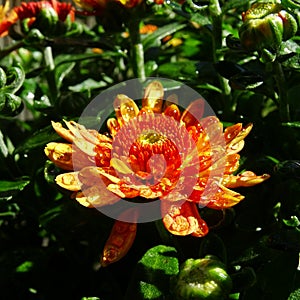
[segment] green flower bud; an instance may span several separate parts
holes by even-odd
[[[39,43],[45,39],[44,35],[37,29],[33,28],[35,29],[30,30],[28,34],[24,40],[24,42],[26,45],[30,45],[34,44]]]
[[[196,299],[217,300],[227,299],[228,296],[232,287],[232,281],[225,269],[225,265],[216,258],[207,255],[205,258],[199,259],[188,259],[180,266],[180,270],[174,281],[174,293],[177,300],[192,300]]]
[[[36,28],[40,30],[43,34],[47,35],[51,35],[55,32],[58,21],[59,23],[59,18],[57,12],[51,7],[46,7],[40,11],[36,18],[36,20],[33,25]]]
[[[240,42],[244,48],[250,51],[260,50],[266,48],[275,50],[279,48],[282,42],[289,39],[294,36],[297,30],[297,22],[293,16],[293,15],[282,9],[282,6],[278,4],[268,3],[255,3],[248,11],[244,12],[242,16],[244,22],[239,31]]]

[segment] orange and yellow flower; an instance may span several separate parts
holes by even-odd
[[[74,19],[75,14],[74,9],[70,3],[55,1],[57,0],[50,0],[48,1],[44,1],[34,2],[22,2],[20,6],[15,6],[12,10],[8,12],[6,11],[5,17],[0,19],[0,36],[6,35],[9,28],[19,20],[31,19],[31,24],[43,9],[53,9],[56,13],[60,21],[64,22],[69,15],[72,22]]]
[[[238,169],[240,157],[238,153],[244,146],[244,138],[251,132],[252,124],[244,126],[240,123],[223,129],[222,123],[214,116],[207,116],[200,120],[196,117],[203,109],[203,98],[192,102],[186,110],[181,112],[178,106],[171,99],[164,101],[164,92],[162,84],[158,81],[152,81],[145,89],[141,110],[133,100],[123,94],[117,95],[114,104],[116,118],[109,118],[106,123],[111,136],[102,134],[95,130],[91,130],[73,121],[65,121],[66,129],[61,123],[51,122],[55,131],[70,143],[49,143],[45,149],[46,156],[60,168],[69,172],[58,175],[56,181],[58,185],[73,192],[73,198],[86,207],[101,207],[115,204],[123,199],[143,199],[149,201],[160,199],[161,214],[166,229],[173,234],[182,236],[191,235],[198,237],[205,236],[209,230],[207,224],[200,216],[199,207],[203,206],[218,210],[229,208],[239,203],[245,197],[230,188],[254,186],[269,178],[267,174],[258,176],[249,170],[237,175],[232,175]],[[105,266],[118,260],[126,254],[132,244],[136,230],[136,222],[125,222],[117,220],[103,252],[101,263]],[[123,214],[130,214],[126,210]]]

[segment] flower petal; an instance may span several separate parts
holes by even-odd
[[[79,179],[78,176],[78,172],[68,172],[70,173],[66,173],[58,175],[55,180],[58,185],[68,190],[73,191],[80,191],[81,189],[82,184]]]
[[[225,140],[227,135],[227,141],[229,141],[226,146],[227,150],[227,152],[232,153],[236,153],[240,151],[243,147],[244,145],[244,141],[245,137],[249,134],[254,124],[250,123],[245,126],[245,127],[242,128],[239,126],[232,125],[235,127],[229,128],[231,127],[227,128],[227,132],[225,133]],[[235,124],[238,125],[240,124]]]
[[[109,130],[112,137],[114,137],[116,135],[120,128],[120,125],[119,124],[115,118],[109,118],[107,121],[107,126]]]
[[[180,119],[180,116],[181,114],[179,109],[177,105],[175,104],[171,104],[170,106],[166,107],[166,109],[164,111],[164,115],[169,116],[167,117],[172,117],[177,121],[181,120]]]
[[[116,115],[118,122],[121,126],[126,122],[134,118],[138,115],[139,111],[139,109],[135,102],[130,98],[127,96],[123,94],[118,94],[114,101],[114,110],[115,108]]]
[[[191,127],[189,126],[194,126],[199,123],[200,119],[202,118],[204,111],[204,106],[205,104],[204,99],[201,98],[192,102],[186,109],[183,113],[181,117],[181,120],[184,124],[185,123],[186,128]]]
[[[251,171],[246,171],[236,176],[232,175],[224,176],[222,184],[228,188],[247,187],[253,186],[257,184],[259,184],[266,180],[270,178],[270,175],[266,174],[265,174],[258,176],[253,172]]]
[[[52,126],[54,130],[55,130],[57,134],[66,140],[72,143],[74,139],[74,134],[69,130],[63,127],[61,123],[57,122],[51,121]]]
[[[120,220],[116,220],[106,243],[104,247],[102,255],[100,259],[100,263],[102,267],[105,267],[112,263],[116,262],[122,258],[127,254],[131,247],[134,241],[136,235],[137,227],[137,223],[129,223],[121,221],[126,214],[135,214],[135,218],[137,219],[137,214],[136,210],[131,209],[122,213],[119,218]]]
[[[120,200],[120,198],[116,196],[105,188],[106,187],[100,186],[95,185],[88,188],[85,188],[83,192],[78,192],[75,197],[76,200],[82,205],[86,207],[94,207],[98,208],[103,206],[110,205],[114,204]]]
[[[208,232],[208,227],[205,222],[201,218],[195,203],[193,203],[186,201],[174,202],[162,201],[161,206],[163,218],[163,222],[167,230],[173,234],[183,236],[191,234],[198,237],[206,235]]]
[[[142,101],[142,106],[151,108],[154,113],[160,113],[162,109],[164,90],[162,84],[158,81],[155,80],[150,83],[146,88]]]
[[[209,203],[206,206],[209,208],[216,209],[216,210],[228,208],[233,206],[237,204],[242,200],[244,199],[244,196],[236,192],[229,189],[222,185],[219,185],[219,189],[216,193],[209,195],[208,196]]]
[[[67,170],[73,170],[72,155],[72,146],[71,144],[50,142],[52,143],[48,143],[44,150],[45,153],[50,160],[55,163],[55,165],[62,169]]]

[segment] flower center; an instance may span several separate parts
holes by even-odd
[[[142,133],[141,133],[137,141],[143,145],[147,145],[161,144],[167,140],[167,138],[163,135],[153,130],[148,130]]]

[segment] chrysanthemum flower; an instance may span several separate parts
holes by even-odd
[[[17,6],[7,13],[5,18],[2,19],[0,25],[0,36],[5,35],[10,27],[18,21],[26,19],[31,19],[32,24],[41,11],[45,9],[53,10],[57,15],[58,19],[63,22],[65,21],[68,16],[70,16],[71,21],[74,21],[74,9],[70,3],[55,1],[57,0],[51,0],[47,1],[31,2],[22,2],[20,6]]]
[[[71,143],[49,143],[45,149],[46,156],[60,168],[72,172],[62,173],[56,177],[57,184],[64,188],[73,192],[73,197],[81,204],[87,207],[101,207],[114,204],[123,199],[143,199],[149,201],[160,199],[161,214],[166,229],[173,234],[182,236],[191,235],[198,237],[205,236],[209,230],[207,224],[201,217],[199,211],[200,206],[218,210],[229,208],[239,203],[245,197],[230,188],[253,186],[269,178],[267,174],[258,176],[249,170],[237,175],[232,175],[239,167],[239,151],[244,147],[244,139],[250,132],[252,124],[244,126],[240,123],[223,129],[222,123],[214,116],[205,117],[200,120],[196,117],[203,112],[203,98],[192,102],[183,113],[173,101],[163,101],[163,85],[158,81],[152,81],[145,90],[140,110],[133,100],[123,94],[117,95],[114,104],[116,118],[108,118],[107,123],[110,133],[110,137],[94,130],[90,130],[73,121],[65,122],[67,129],[60,123],[52,122],[53,127],[58,134]],[[125,222],[120,218],[115,225],[105,247],[102,258],[102,265],[107,265],[120,259],[129,249],[135,236],[136,226],[135,222]],[[136,214],[135,210],[122,212],[124,214]]]
[[[79,8],[81,13],[87,15],[94,15],[98,16],[102,15],[107,7],[110,3],[118,3],[123,7],[127,8],[131,8],[135,7],[139,5],[144,1],[142,0],[74,0],[75,4]],[[162,4],[164,0],[157,0],[153,2],[157,3],[155,4]]]

